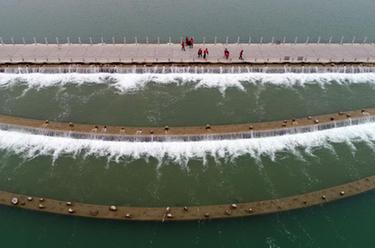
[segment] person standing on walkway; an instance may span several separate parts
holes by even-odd
[[[193,48],[194,42],[194,40],[192,36],[190,39],[190,48]]]
[[[198,53],[198,58],[201,58],[202,56],[202,50],[203,49],[199,48]]]
[[[209,53],[207,48],[205,48],[205,50],[203,52],[203,58],[206,59],[207,59],[207,57]]]
[[[224,54],[225,59],[229,59],[229,54],[230,56],[229,50],[226,48],[225,47]]]
[[[190,46],[190,40],[188,36],[186,36],[185,43],[187,46]]]
[[[243,60],[243,54],[244,50],[241,50],[240,52],[239,59],[242,60]]]
[[[184,52],[185,50],[185,42],[183,40],[181,44],[181,48]]]

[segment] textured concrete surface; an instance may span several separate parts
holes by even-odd
[[[285,120],[266,122],[236,124],[220,125],[211,125],[187,127],[136,127],[114,126],[107,126],[91,124],[68,123],[56,122],[45,120],[36,120],[3,115],[0,115],[0,129],[24,131],[38,134],[56,136],[65,136],[68,134],[72,137],[91,139],[117,140],[140,141],[159,141],[178,140],[197,141],[203,139],[229,139],[252,138],[309,132],[334,128],[343,126],[354,125],[374,120],[375,115],[375,108],[365,109],[316,116],[312,116],[290,120]]]
[[[371,190],[375,189],[375,175],[338,186],[332,187],[309,193],[305,193],[284,198],[244,203],[230,203],[222,205],[191,206],[153,207],[133,207],[106,205],[98,205],[61,201],[52,199],[32,197],[8,192],[0,191],[0,204],[3,205],[44,212],[67,215],[96,218],[105,219],[124,220],[143,221],[181,221],[211,219],[218,219],[250,216],[255,215],[263,215],[318,205],[356,195]]]
[[[215,63],[269,63],[292,62],[319,63],[327,63],[356,62],[371,63],[375,62],[375,44],[268,44],[195,44],[193,48],[186,48],[186,51],[182,51],[180,45],[176,44],[63,44],[58,45],[54,44],[8,44],[0,45],[0,63],[112,63],[164,63],[168,62],[183,63],[194,63],[198,62]],[[208,48],[209,54],[207,60],[198,57],[197,52],[199,48]],[[224,57],[224,50],[226,47],[230,52],[230,57],[228,61]],[[238,58],[242,48],[244,51],[243,61]]]

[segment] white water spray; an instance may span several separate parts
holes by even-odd
[[[77,139],[62,137],[53,137],[10,131],[0,131],[0,149],[9,152],[17,154],[27,158],[33,158],[41,155],[52,156],[55,161],[60,155],[105,157],[109,160],[119,162],[129,159],[150,158],[155,158],[162,162],[165,159],[171,160],[181,164],[184,164],[191,159],[200,159],[204,161],[207,157],[211,156],[216,159],[225,158],[235,158],[244,155],[248,155],[256,159],[267,156],[274,161],[278,152],[288,152],[294,154],[299,154],[301,149],[308,153],[313,153],[315,148],[324,148],[332,149],[332,144],[341,143],[346,143],[353,147],[355,142],[366,142],[373,150],[375,139],[375,123],[369,123],[356,126],[352,126],[308,133],[281,136],[265,138],[230,140],[188,142],[118,142],[97,140]]]
[[[317,84],[321,86],[334,83],[344,85],[360,83],[375,83],[375,73],[248,73],[220,74],[208,73],[204,74],[182,73],[172,73],[166,74],[152,73],[136,74],[138,73],[118,74],[97,73],[89,74],[72,73],[64,74],[55,73],[57,74],[34,73],[26,74],[0,73],[0,87],[10,87],[16,85],[23,84],[30,88],[40,89],[45,87],[73,85],[76,86],[99,84],[104,84],[114,88],[117,92],[124,93],[130,91],[139,90],[151,83],[162,84],[183,85],[192,84],[196,88],[213,88],[218,89],[223,93],[227,88],[234,87],[244,91],[244,85],[249,84],[264,84],[288,86],[289,87],[298,85]]]

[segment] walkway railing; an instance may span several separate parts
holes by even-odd
[[[250,35],[246,37],[213,36],[215,37],[193,37],[196,43],[200,43],[204,44],[208,43],[217,44],[240,44],[238,43],[246,44],[287,44],[341,44],[375,44],[375,39],[370,39],[367,37],[358,37],[354,36],[350,37],[341,36],[337,37],[333,36],[324,37],[320,36],[316,37],[309,36],[303,37],[289,37],[285,36],[277,37],[252,36]],[[180,44],[186,37],[148,37],[150,36],[142,37],[132,37],[121,36],[101,37],[34,37],[30,38],[20,37],[0,37],[0,44],[94,44],[171,44]]]

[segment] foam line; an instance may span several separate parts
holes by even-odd
[[[62,155],[76,156],[77,155],[103,157],[113,161],[120,162],[126,159],[135,159],[152,157],[162,161],[165,159],[173,160],[177,162],[184,163],[190,159],[204,159],[208,156],[212,156],[216,158],[234,158],[243,155],[248,155],[254,158],[258,159],[262,156],[267,156],[274,160],[277,152],[289,152],[298,154],[301,149],[308,153],[312,152],[314,148],[326,147],[331,149],[333,143],[346,143],[353,146],[355,142],[360,141],[366,142],[373,149],[375,138],[375,123],[369,123],[356,126],[352,126],[308,133],[263,138],[232,140],[187,142],[118,142],[95,140],[79,139],[75,139],[64,137],[53,137],[10,131],[0,131],[0,149],[21,155],[26,158],[31,158],[42,155],[52,156],[54,161]]]
[[[82,74],[78,73],[58,74],[31,73],[27,74],[0,73],[0,87],[8,87],[20,84],[25,84],[30,88],[42,88],[54,86],[76,85],[77,86],[92,84],[105,84],[110,86],[119,92],[127,92],[133,90],[141,89],[151,82],[159,84],[172,84],[179,85],[192,84],[196,88],[206,87],[207,88],[216,88],[223,92],[229,87],[235,87],[243,91],[245,84],[265,84],[289,86],[312,84],[317,84],[323,87],[327,84],[337,83],[338,84],[375,83],[375,73],[281,73],[277,74],[269,73],[248,73],[226,74],[219,74],[209,73],[203,74],[181,73],[159,74],[155,73],[135,74],[137,73],[121,74],[108,74],[104,73]]]

